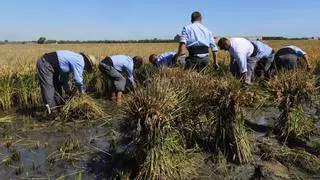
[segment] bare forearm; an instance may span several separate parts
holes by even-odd
[[[217,51],[212,51],[213,58],[214,64],[217,64]]]
[[[177,54],[177,57],[181,56],[184,49],[186,49],[186,45],[184,43],[180,43],[179,46]]]
[[[310,67],[310,63],[309,62],[307,54],[306,56],[305,54],[302,58],[302,60],[303,58],[308,67]]]

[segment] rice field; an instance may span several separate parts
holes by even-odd
[[[59,45],[55,44],[45,45],[30,44],[20,45],[0,45],[0,177],[8,179],[179,179],[320,179],[320,114],[319,87],[320,41],[300,41],[272,41],[266,42],[276,50],[285,45],[297,45],[307,52],[314,71],[283,72],[266,82],[258,82],[245,91],[241,89],[241,84],[229,75],[228,68],[229,58],[226,52],[218,52],[218,60],[221,65],[219,72],[209,68],[201,73],[185,71],[178,68],[170,69],[156,69],[147,63],[150,54],[177,50],[177,43],[133,44],[91,44]],[[102,60],[106,55],[125,54],[132,56],[142,56],[147,64],[134,73],[139,83],[136,90],[125,95],[125,102],[121,107],[105,99],[106,88],[103,77],[98,73],[91,75],[85,75],[85,85],[89,91],[88,95],[80,97],[76,96],[66,100],[61,113],[61,118],[53,121],[46,121],[43,116],[40,92],[35,69],[36,61],[42,54],[57,50],[70,50],[92,54]]]

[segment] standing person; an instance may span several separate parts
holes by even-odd
[[[112,95],[116,97],[116,100],[117,104],[122,104],[122,99],[123,99],[122,95],[126,85],[126,79],[128,78],[134,88],[135,86],[135,81],[133,75],[134,69],[137,68],[141,67],[143,63],[143,61],[142,57],[136,56],[132,58],[128,56],[124,55],[116,55],[112,56],[106,56],[105,59],[100,62],[99,68],[101,72],[105,75],[112,84],[113,87],[111,91]]]
[[[152,53],[149,57],[149,62],[155,66],[159,67],[163,66],[168,67],[175,67],[180,65],[184,65],[184,59],[183,55],[179,57],[177,57],[177,53],[175,52],[165,52],[159,55],[153,54]]]
[[[189,51],[189,55],[185,61],[185,69],[190,69],[194,68],[200,71],[207,67],[209,62],[209,48],[211,49],[213,56],[215,70],[219,68],[217,61],[217,53],[218,49],[214,41],[214,38],[211,32],[206,27],[202,25],[202,16],[200,12],[194,11],[191,16],[191,24],[184,27],[182,31],[178,50],[177,57],[181,55],[184,49],[186,49]]]
[[[296,46],[285,46],[278,50],[275,56],[275,62],[277,69],[278,70],[285,69],[289,70],[293,70],[297,68],[300,65],[302,65],[300,61],[299,63],[299,60],[302,59],[306,65],[308,70],[312,69],[311,68],[311,66],[309,62],[307,54],[300,48]]]
[[[49,114],[57,115],[58,110],[57,106],[61,105],[62,87],[66,93],[70,95],[72,92],[70,89],[68,82],[69,80],[69,74],[73,72],[75,82],[78,89],[81,94],[85,92],[85,88],[83,82],[83,73],[85,69],[88,72],[94,72],[95,70],[96,58],[92,55],[87,55],[83,53],[76,53],[71,51],[65,50],[56,51],[44,54],[37,62],[37,72],[40,83],[41,93],[43,101],[47,109]]]
[[[268,70],[273,60],[274,52],[272,48],[265,44],[259,41],[254,41],[252,42],[244,38],[231,38],[229,39],[224,37],[219,40],[218,45],[220,49],[230,52],[231,58],[230,70],[235,77],[242,80],[244,87],[251,83],[251,77],[257,62],[264,58],[267,59],[267,63],[265,63],[265,69]]]

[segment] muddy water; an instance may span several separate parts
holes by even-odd
[[[28,178],[47,179],[55,179],[59,178],[70,179],[80,178],[85,179],[97,179],[99,172],[90,172],[90,163],[97,154],[108,154],[111,143],[117,138],[117,134],[115,130],[117,125],[116,118],[102,119],[93,123],[66,123],[66,124],[46,122],[40,122],[33,118],[15,114],[16,117],[13,122],[0,123],[0,179],[24,179]],[[111,114],[116,113],[117,107],[111,103],[104,104]]]
[[[277,109],[279,108],[269,107],[263,107],[265,108],[253,109],[249,109],[251,108],[245,109],[245,117],[247,120],[248,121],[247,124],[253,131],[252,130],[252,135],[254,139],[262,137],[267,135],[268,131],[273,127],[275,122],[277,118],[280,114],[280,111]]]
[[[60,178],[73,180],[77,178],[82,179],[107,179],[115,177],[115,172],[107,170],[117,167],[125,168],[126,166],[130,166],[130,160],[126,160],[120,155],[127,146],[116,143],[120,135],[117,132],[120,113],[117,106],[111,103],[100,102],[106,107],[106,111],[114,117],[108,119],[103,119],[97,122],[84,124],[74,123],[61,124],[61,123],[40,122],[28,116],[16,115],[14,122],[0,123],[0,179],[25,179],[29,178],[46,179],[56,179]],[[228,164],[222,168],[224,173],[221,174],[221,178],[226,177],[233,178],[246,179],[253,178],[261,166],[262,167],[261,173],[273,172],[269,174],[281,174],[274,177],[290,178],[288,168],[278,162],[272,161],[262,161],[260,156],[254,154],[254,162],[246,165],[240,165]],[[269,130],[273,127],[276,120],[280,113],[277,108],[269,107],[254,109],[245,109],[245,117],[248,121],[247,126],[252,129],[252,135],[254,144],[258,144],[261,139],[267,138]],[[216,174],[211,173],[218,168],[212,166],[212,162],[209,162],[199,169],[199,175],[204,175],[194,179],[216,179]],[[68,142],[74,145],[75,150],[70,152],[64,151],[65,145]],[[310,140],[313,145],[318,143],[320,138],[316,137]],[[301,177],[308,177],[303,172],[301,172]],[[275,139],[273,144],[278,145]],[[111,164],[115,160],[117,164]],[[315,112],[310,110],[310,114]]]

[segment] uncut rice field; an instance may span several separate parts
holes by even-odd
[[[24,65],[27,65],[33,68],[36,61],[43,53],[52,51],[57,50],[65,49],[72,50],[76,52],[84,52],[92,54],[101,59],[107,55],[120,54],[126,54],[130,56],[138,55],[142,57],[147,60],[150,54],[155,53],[159,53],[167,51],[177,51],[177,43],[140,43],[138,44],[74,44],[70,45],[66,44],[58,45],[60,44],[40,45],[35,44],[17,45],[1,45],[0,52],[0,60],[1,66],[13,64],[16,66],[8,68],[13,69],[20,70],[22,69],[27,70]],[[283,40],[279,41],[264,41],[276,50],[283,46],[288,45],[295,45],[300,47],[307,52],[310,57],[311,61],[314,62],[320,59],[320,41],[302,40]],[[219,52],[219,59],[225,61],[227,58],[226,53]],[[24,68],[20,68],[20,66],[24,66]]]
[[[39,45],[35,44],[13,45],[0,45],[0,179],[160,179],[320,179],[320,113],[319,88],[320,41],[304,40],[292,40],[288,41],[267,41],[268,44],[276,50],[285,45],[297,45],[308,54],[314,72],[302,70],[295,72],[284,72],[267,82],[258,82],[246,91],[241,91],[239,83],[232,78],[228,72],[229,55],[225,52],[219,51],[218,58],[221,68],[217,73],[211,69],[202,73],[191,72],[178,69],[156,69],[148,64],[149,54],[157,54],[167,51],[177,51],[177,43],[116,44],[59,44]],[[104,97],[105,87],[101,74],[85,75],[85,84],[90,90],[88,96],[67,101],[65,107],[66,111],[61,120],[47,121],[42,117],[39,86],[36,76],[35,68],[37,60],[42,54],[57,50],[70,50],[92,54],[101,60],[107,55],[124,54],[131,56],[142,56],[147,64],[135,74],[140,83],[135,91],[125,94],[125,104],[118,106]]]

